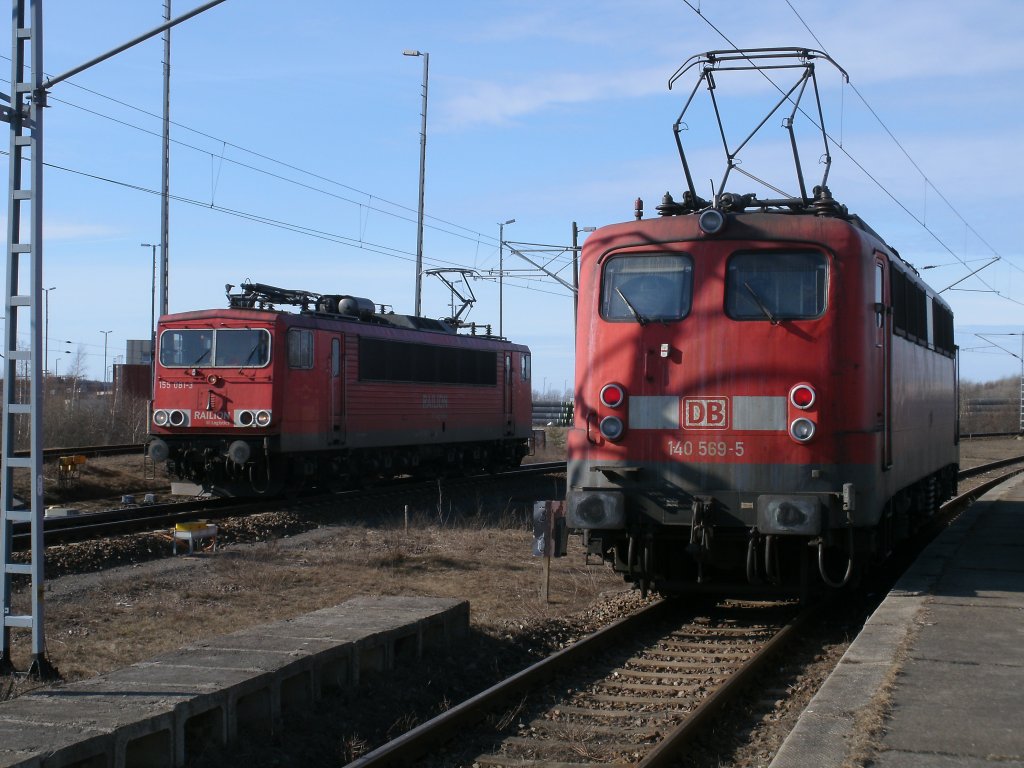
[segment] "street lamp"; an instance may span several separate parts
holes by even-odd
[[[104,391],[106,391],[107,378],[106,377],[107,348],[108,335],[113,331],[109,330],[107,331],[100,331],[104,336],[104,356],[103,379]]]
[[[428,93],[429,52],[414,50],[404,50],[402,55],[423,57],[422,104],[422,120],[421,125],[419,179],[418,213],[415,288],[415,308],[413,313],[417,316],[421,316],[421,302],[423,250],[424,206],[425,164]]]
[[[42,288],[45,293],[44,300],[45,313],[44,328],[45,339],[44,340],[44,371],[48,366],[48,340],[49,336],[48,327],[48,300],[49,292],[56,289],[56,287]]]
[[[503,236],[503,232],[504,226],[515,223],[515,219],[510,219],[506,221],[499,223],[499,337],[503,337],[503,247],[504,243]]]

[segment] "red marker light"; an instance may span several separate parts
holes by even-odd
[[[815,402],[816,398],[816,394],[813,388],[805,384],[798,384],[791,389],[790,394],[790,401],[796,408],[803,409],[809,409]]]
[[[607,407],[614,408],[618,408],[625,401],[625,394],[623,389],[620,385],[612,383],[604,386],[601,391],[600,396],[601,403]]]

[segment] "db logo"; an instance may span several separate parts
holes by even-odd
[[[683,412],[683,429],[726,429],[728,425],[728,398],[683,398],[682,404]]]

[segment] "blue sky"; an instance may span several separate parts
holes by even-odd
[[[318,292],[358,295],[407,313],[413,311],[422,60],[401,55],[405,48],[430,52],[424,266],[478,269],[471,320],[498,326],[498,223],[512,219],[504,237],[571,281],[568,256],[573,221],[586,228],[631,219],[634,199],[641,196],[650,215],[667,189],[678,197],[685,184],[670,129],[693,82],[688,78],[670,92],[666,80],[685,59],[700,52],[731,47],[802,46],[825,49],[851,76],[851,88],[824,65],[819,69],[829,131],[840,140],[828,181],[835,197],[871,224],[939,289],[953,284],[997,255],[1000,260],[943,293],[954,308],[963,378],[986,380],[1020,373],[1020,337],[975,337],[972,333],[1024,333],[1024,256],[1015,187],[1024,170],[1019,144],[1024,85],[1024,7],[1016,0],[968,3],[772,0],[759,3],[662,0],[639,2],[394,2],[378,4],[312,0],[287,5],[267,0],[229,0],[173,31],[170,280],[171,312],[225,306],[224,285],[245,279]],[[108,335],[107,365],[125,351],[125,340],[147,337],[151,310],[151,250],[139,245],[159,241],[160,134],[162,42],[157,38],[54,87],[46,119],[44,285],[49,288],[49,368],[65,372],[79,353],[89,376],[100,377]],[[568,291],[506,251],[502,330],[534,351],[535,389],[563,391],[573,378],[572,300]],[[163,0],[44,0],[44,67],[49,75],[62,73],[162,22]],[[725,170],[714,124],[688,121],[687,145],[701,192]],[[447,315],[448,293],[438,280],[424,278],[424,315]],[[174,16],[200,4],[174,0]]]

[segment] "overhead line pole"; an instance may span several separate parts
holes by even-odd
[[[0,641],[0,674],[14,672],[10,641],[12,629],[32,629],[32,674],[44,679],[58,674],[46,658],[44,630],[44,584],[42,422],[43,320],[42,316],[43,230],[43,115],[49,88],[225,1],[213,0],[56,77],[43,80],[42,0],[12,0],[12,61],[10,107],[0,107],[0,118],[10,124],[10,145],[7,236],[6,310],[2,428],[2,506],[0,512],[0,595],[2,602]],[[19,575],[31,578],[31,614],[14,614],[12,603],[12,578]],[[14,562],[12,555],[13,525],[18,522],[29,523],[31,550],[29,563]],[[29,471],[30,508],[16,508],[13,492],[15,470]],[[19,312],[27,313],[30,325],[29,350],[17,349]],[[18,364],[29,365],[29,389],[18,391]],[[29,457],[14,456],[18,436],[29,443]],[[18,430],[18,419],[28,419],[28,429]],[[27,220],[27,235],[22,230],[23,220]]]
[[[169,138],[170,116],[170,62],[171,50],[170,27],[164,29],[163,92],[163,128],[162,161],[161,228],[160,248],[161,252],[160,303],[161,315],[169,313],[169,159],[170,145]],[[171,0],[165,0],[165,18],[168,22],[171,17]]]

